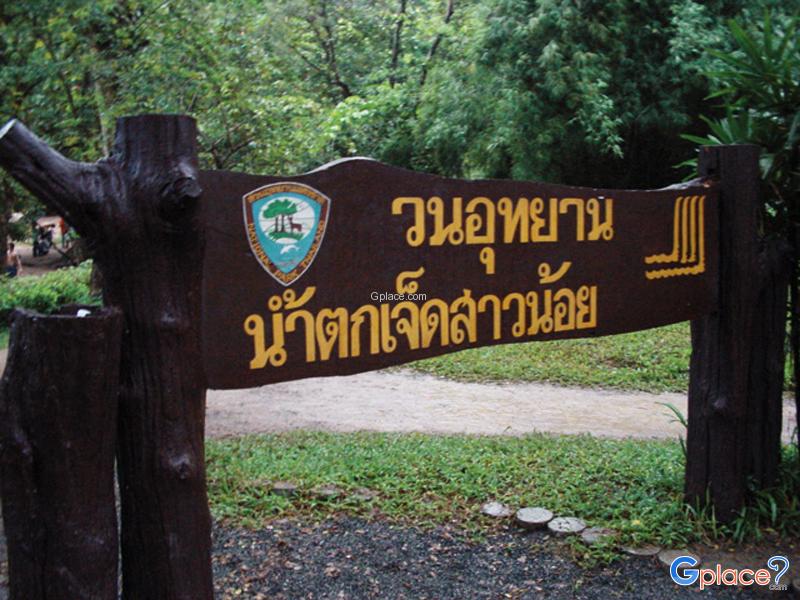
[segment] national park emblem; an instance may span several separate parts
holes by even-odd
[[[264,269],[282,285],[288,286],[298,279],[308,268],[315,258],[325,233],[331,202],[329,198],[315,189],[299,183],[281,182],[257,188],[243,196],[244,217],[248,240],[254,255]]]

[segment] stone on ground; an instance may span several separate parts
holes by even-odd
[[[504,504],[496,501],[491,501],[481,505],[481,513],[487,516],[497,518],[502,518],[509,517],[512,513],[511,508]]]
[[[591,527],[584,529],[581,533],[581,537],[585,543],[592,545],[610,538],[616,537],[617,532],[611,529],[602,527]]]
[[[539,507],[527,507],[517,510],[515,518],[517,523],[523,528],[531,530],[542,529],[553,519],[553,513],[545,508]]]
[[[359,488],[352,494],[352,498],[358,501],[367,502],[377,498],[378,493],[374,491],[367,488]]]
[[[658,558],[661,564],[667,568],[671,567],[673,561],[680,556],[690,556],[697,560],[697,567],[701,564],[699,556],[686,549],[664,549],[658,553]]]
[[[642,557],[653,557],[660,553],[662,549],[660,546],[652,545],[645,545],[641,546],[623,546],[622,550],[631,556]]]
[[[330,484],[327,484],[318,486],[312,489],[312,494],[319,499],[324,500],[332,500],[337,498],[342,494],[341,490],[337,486]]]
[[[296,494],[298,489],[297,485],[291,482],[285,481],[277,481],[272,483],[271,492],[274,494],[283,496],[290,497]]]
[[[547,524],[548,529],[555,534],[560,535],[578,534],[586,528],[586,523],[576,517],[556,517]]]

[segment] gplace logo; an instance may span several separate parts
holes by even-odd
[[[721,565],[717,565],[715,569],[706,568],[700,569],[696,568],[698,564],[697,559],[691,556],[680,556],[673,560],[670,567],[670,575],[674,582],[681,586],[689,586],[698,582],[701,590],[708,586],[719,585],[736,586],[765,585],[769,584],[769,590],[786,590],[788,585],[781,585],[780,580],[789,567],[789,560],[783,556],[775,555],[766,562],[769,569],[763,568],[755,570],[751,569],[722,569]],[[771,570],[776,573],[774,582],[770,584],[772,575]]]

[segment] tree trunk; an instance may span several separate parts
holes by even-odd
[[[201,358],[200,331],[201,274],[204,243],[198,220],[200,188],[197,179],[196,123],[189,116],[151,115],[119,119],[112,156],[93,164],[79,164],[64,159],[14,120],[0,131],[0,164],[70,223],[86,239],[103,274],[104,302],[122,308],[125,326],[122,346],[118,460],[122,506],[123,595],[130,600],[170,599],[201,600],[213,598],[210,559],[210,525],[205,482],[204,443],[205,382]]]
[[[113,159],[141,184],[128,200],[135,213],[120,205],[111,221],[117,232],[108,231],[109,245],[95,254],[104,276],[104,298],[108,304],[121,306],[126,318],[121,371],[119,464],[122,504],[123,596],[132,600],[157,599],[201,600],[213,597],[210,567],[210,520],[206,493],[204,451],[205,389],[200,340],[200,313],[203,240],[195,214],[196,202],[188,211],[184,199],[198,198],[195,122],[187,117],[144,117],[119,120]]]
[[[766,243],[758,237],[758,219],[760,207],[758,196],[758,147],[750,145],[703,147],[700,158],[700,175],[721,179],[719,308],[716,313],[692,322],[692,348],[688,408],[687,458],[685,490],[687,501],[701,506],[712,505],[718,520],[729,523],[738,513],[746,500],[748,478],[762,487],[774,481],[780,459],[780,443],[788,262],[785,243],[777,242]]]
[[[8,242],[10,241],[9,232],[9,226],[8,219],[9,213],[6,212],[5,203],[3,200],[0,204],[0,240],[2,240],[3,251],[4,256],[8,248]]]
[[[399,0],[399,6],[396,19],[392,44],[390,66],[390,74],[389,79],[390,87],[394,87],[397,82],[397,72],[401,50],[402,30],[406,13],[407,0]]]
[[[7,536],[11,600],[117,600],[118,544],[114,484],[114,461],[116,434],[118,380],[122,318],[118,309],[95,310],[92,316],[47,316],[16,310],[12,317],[8,363],[0,387],[0,459],[4,523]]]
[[[7,250],[7,244],[11,241],[9,229],[9,220],[12,214],[14,203],[14,192],[8,179],[4,178],[0,178],[2,185],[0,188],[0,241],[2,241],[3,251],[4,257]]]

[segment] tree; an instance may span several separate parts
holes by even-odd
[[[717,32],[723,14],[735,12],[739,3],[718,1],[710,3],[617,0],[613,2],[560,0],[493,0],[472,8],[480,25],[477,29],[478,43],[462,45],[463,58],[453,58],[458,67],[438,70],[435,85],[428,89],[421,122],[428,152],[448,158],[448,172],[505,177],[547,179],[575,184],[652,187],[675,179],[671,168],[689,148],[674,132],[689,127],[708,89],[696,73],[704,45],[723,43]]]
[[[264,218],[275,218],[274,233],[282,233],[286,231],[285,219],[297,213],[297,207],[291,200],[286,199],[282,200],[274,200],[263,210],[262,214]]]
[[[205,385],[200,344],[200,309],[203,237],[198,230],[199,194],[195,122],[189,117],[151,115],[120,120],[112,154],[106,159],[93,164],[72,162],[50,148],[16,120],[0,129],[0,164],[53,211],[67,219],[94,248],[94,259],[102,266],[104,304],[122,309],[124,319],[120,371],[117,457],[122,517],[121,538],[124,599],[154,598],[203,600],[213,598],[210,559],[210,521],[206,493],[204,450]]]
[[[719,64],[706,72],[713,90],[712,97],[722,100],[725,117],[718,119],[705,119],[711,131],[709,137],[685,136],[691,141],[701,144],[753,143],[761,147],[762,195],[764,199],[763,221],[766,235],[787,240],[791,246],[793,270],[790,282],[790,298],[789,325],[795,388],[795,403],[800,408],[800,278],[800,39],[798,32],[800,9],[798,4],[794,18],[767,14],[758,27],[746,28],[734,19],[729,24],[730,36],[735,41],[736,51],[732,53],[713,53]],[[798,435],[800,435],[800,413],[798,409]]]

